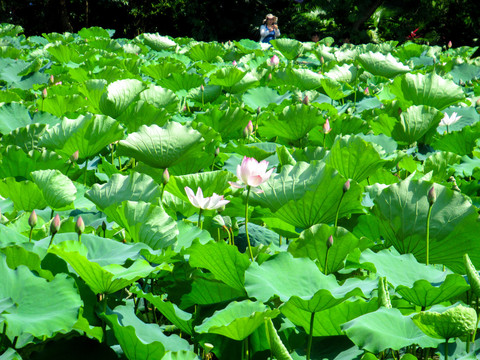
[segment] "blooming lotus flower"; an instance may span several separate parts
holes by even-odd
[[[273,55],[268,61],[268,64],[271,66],[277,66],[279,63],[279,59],[277,55]]]
[[[457,114],[458,113],[454,112],[450,115],[452,116],[448,116],[448,114],[444,114],[444,116],[442,120],[440,121],[440,125],[447,126],[449,126],[457,122],[462,116],[457,116]]]
[[[238,179],[242,181],[246,186],[251,187],[257,187],[267,181],[270,177],[274,169],[267,171],[268,163],[266,160],[259,162],[253,158],[244,157],[241,164],[237,166],[237,175]],[[232,187],[239,188],[243,188],[243,185],[235,182],[229,182]],[[262,190],[258,189],[253,191],[258,193],[262,192]]]
[[[215,193],[210,197],[204,198],[202,189],[199,186],[195,195],[193,191],[189,186],[184,188],[188,198],[192,205],[203,210],[210,210],[217,209],[222,207],[230,202],[229,200],[224,200],[224,195],[221,196]]]

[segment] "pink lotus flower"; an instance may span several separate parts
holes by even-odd
[[[457,116],[457,114],[458,113],[454,112],[450,115],[452,116],[448,116],[448,114],[444,114],[444,116],[439,125],[448,126],[449,126],[455,123],[463,117],[461,116]]]
[[[237,65],[237,64],[236,60],[233,60],[232,64],[235,68]]]
[[[222,207],[230,202],[229,200],[224,200],[224,195],[221,196],[215,193],[210,197],[204,198],[202,189],[199,186],[195,195],[193,191],[189,186],[184,188],[188,198],[192,205],[203,210],[210,210],[217,209]]]
[[[279,63],[279,59],[277,55],[273,55],[268,61],[268,64],[271,66],[277,66]]]
[[[253,158],[244,157],[241,164],[237,166],[237,175],[238,179],[242,181],[247,187],[258,187],[269,179],[274,169],[267,171],[268,163],[266,160],[259,162]],[[229,182],[232,187],[237,188],[243,188],[243,185],[235,182]],[[261,193],[263,190],[257,189],[253,192]]]

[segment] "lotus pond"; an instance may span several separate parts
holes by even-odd
[[[217,359],[239,360],[286,359],[476,359],[480,354],[480,336],[477,332],[480,290],[480,223],[478,214],[480,165],[480,59],[471,57],[476,48],[441,48],[408,42],[334,46],[328,37],[316,44],[278,38],[270,49],[248,39],[219,44],[145,33],[133,39],[115,39],[111,30],[94,27],[71,33],[25,37],[18,25],[0,25],[0,359],[95,359],[164,360]]]

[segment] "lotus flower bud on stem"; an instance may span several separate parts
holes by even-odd
[[[436,194],[434,186],[432,186],[428,192],[427,197],[430,207],[431,205],[432,207],[436,200]]]
[[[349,178],[344,184],[343,187],[343,193],[345,193],[349,190],[351,185],[350,180]]]
[[[218,146],[215,150],[214,156],[217,157],[220,153],[220,149]]]
[[[308,95],[305,95],[305,96],[302,101],[303,104],[308,105],[309,105],[309,100]]]
[[[243,130],[243,136],[244,138],[248,138],[250,135],[250,133],[248,129],[248,126],[246,126]]]
[[[321,64],[324,65],[325,63],[324,57],[322,56],[321,55],[320,60]]]
[[[273,74],[269,73],[267,80],[270,82],[272,79],[272,75]]]
[[[58,214],[57,214],[52,221],[50,225],[50,229],[51,237],[48,247],[49,248],[53,242],[54,237],[56,233],[60,230],[61,224],[60,218]]]
[[[261,106],[257,107],[257,114],[258,116],[261,112],[261,107],[259,107]]]
[[[364,91],[364,94],[368,96],[369,94],[369,89],[367,86]]]
[[[28,223],[31,228],[34,228],[36,226],[37,222],[37,215],[35,211],[36,210],[33,210],[29,217],[28,222]]]
[[[452,41],[450,40],[447,45],[449,49],[450,48],[452,47]]]
[[[105,238],[106,233],[107,225],[105,221],[103,221],[101,226],[103,231],[104,236]]]
[[[323,132],[324,134],[328,134],[331,130],[330,123],[329,124],[329,119],[326,119],[325,123],[323,125]]]
[[[233,60],[232,64],[235,68],[237,65],[237,64],[236,60]]]
[[[43,99],[47,98],[48,94],[47,90],[45,87],[42,91],[42,97]]]
[[[480,98],[478,99],[477,99],[476,103],[476,107],[480,107]]]
[[[168,184],[170,177],[168,170],[168,168],[165,168],[165,169],[162,174],[162,183],[165,187]]]
[[[76,222],[75,227],[75,231],[79,236],[80,237],[85,230],[85,225],[83,220],[81,216],[79,216]]]
[[[50,85],[51,85],[55,83],[54,75],[50,75],[49,81]]]
[[[250,120],[247,125],[247,128],[249,132],[249,134],[252,134],[253,132],[253,124],[251,120]]]
[[[327,241],[327,249],[328,249],[333,246],[334,240],[332,235],[330,235]]]
[[[79,150],[76,151],[71,155],[70,160],[71,163],[76,163],[78,161],[79,157]]]
[[[273,55],[269,60],[269,65],[272,66],[277,66],[279,63],[279,59],[277,55]]]
[[[203,93],[205,89],[203,83],[200,88]]]

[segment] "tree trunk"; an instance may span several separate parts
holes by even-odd
[[[65,31],[69,32],[73,32],[73,28],[70,22],[69,17],[68,11],[67,9],[65,0],[59,0],[60,14],[62,30]]]
[[[370,18],[377,9],[377,8],[383,4],[384,0],[375,0],[364,12],[362,15],[361,13],[359,17],[352,26],[352,28],[353,32],[357,32],[361,26],[362,25]]]

